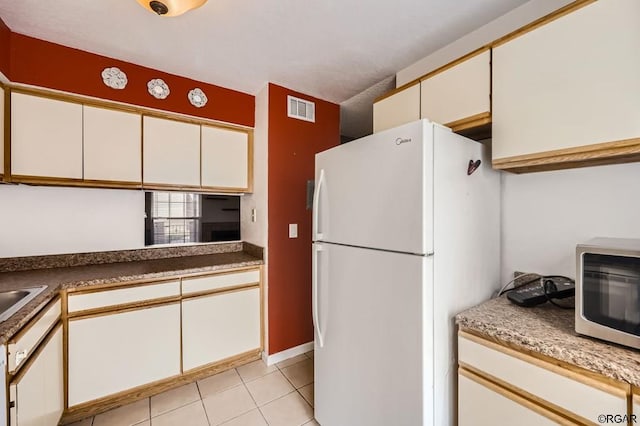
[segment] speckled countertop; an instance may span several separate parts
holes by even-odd
[[[595,372],[614,379],[628,382],[636,386],[640,386],[640,351],[624,347],[579,335],[574,331],[574,310],[560,309],[547,303],[533,308],[520,307],[511,303],[504,296],[486,302],[456,315],[456,321],[460,329],[473,331],[504,342]]]
[[[3,344],[33,317],[43,307],[58,294],[61,289],[120,283],[135,280],[161,278],[263,264],[262,248],[245,243],[221,243],[201,245],[106,252],[0,259],[0,291],[4,291],[46,285],[46,289],[7,320],[0,323],[0,344]]]

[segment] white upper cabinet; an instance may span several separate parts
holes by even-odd
[[[200,187],[200,125],[159,118],[143,116],[143,181],[145,185],[159,184],[164,185],[189,186]]]
[[[83,175],[82,140],[82,105],[41,97],[11,92],[11,169],[12,175],[82,179]]]
[[[475,126],[478,119],[490,120],[491,102],[490,98],[491,82],[491,55],[488,49],[483,52],[472,57],[452,67],[425,78],[421,82],[421,117],[445,125],[463,124],[460,120],[468,122],[466,127]]]
[[[594,144],[625,141],[640,137],[640,37],[640,2],[636,0],[600,0],[579,9],[494,48],[493,53],[493,161],[512,157],[531,158],[569,153],[584,152],[587,158],[593,157]],[[601,151],[600,156],[612,155]]]
[[[83,132],[84,136],[84,178],[88,180],[96,180],[140,183],[142,178],[141,169],[141,116],[138,114],[109,109],[93,107],[85,105],[84,110]]]
[[[420,84],[416,82],[415,84],[382,99],[373,104],[373,131],[374,133],[391,128],[420,119]]]
[[[214,187],[224,189],[249,190],[249,167],[250,141],[248,132],[243,131],[212,127],[202,125],[201,153],[202,187]]]

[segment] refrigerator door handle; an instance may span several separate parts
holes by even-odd
[[[322,348],[324,343],[324,338],[320,328],[319,315],[319,311],[318,307],[319,303],[319,276],[318,278],[319,270],[320,251],[323,251],[322,246],[318,245],[314,245],[312,267],[313,268],[312,275],[312,314],[314,326],[317,333],[319,347]]]
[[[315,189],[313,199],[313,222],[312,226],[313,230],[313,241],[322,240],[323,236],[319,229],[319,214],[320,208],[319,204],[320,198],[320,192],[324,182],[324,169],[321,169],[319,176],[318,183]]]

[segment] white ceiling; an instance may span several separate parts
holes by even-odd
[[[336,103],[347,100],[450,42],[522,4],[527,0],[322,0],[210,0],[204,6],[179,17],[163,18],[146,11],[134,0],[0,0],[0,16],[11,29],[16,32],[252,94],[256,94],[268,81]]]

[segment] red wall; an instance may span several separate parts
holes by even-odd
[[[15,33],[10,33],[10,70],[7,76],[13,82],[22,83],[157,109],[190,115],[253,127],[255,118],[255,99],[252,95],[201,82],[134,64],[86,52]],[[101,73],[104,68],[116,66],[127,74],[128,85],[122,90],[112,89],[103,84]],[[170,95],[162,101],[153,97],[147,92],[147,82],[155,78],[162,78],[170,88]],[[207,96],[208,102],[203,108],[197,108],[189,103],[187,96],[189,90],[197,87],[201,88]],[[3,47],[0,47],[0,71],[3,65],[2,60]],[[0,25],[0,43],[4,42],[2,36],[3,32]]]
[[[8,79],[10,70],[10,41],[11,31],[0,17],[0,70]]]
[[[306,181],[314,179],[314,154],[339,144],[339,105],[321,100],[269,83],[268,156],[268,263],[268,301],[269,353],[273,354],[308,342],[314,339],[311,309],[311,211],[306,209]],[[287,95],[292,95],[316,103],[316,123],[311,123],[287,117]],[[298,223],[298,239],[288,239],[288,227],[290,223]]]

